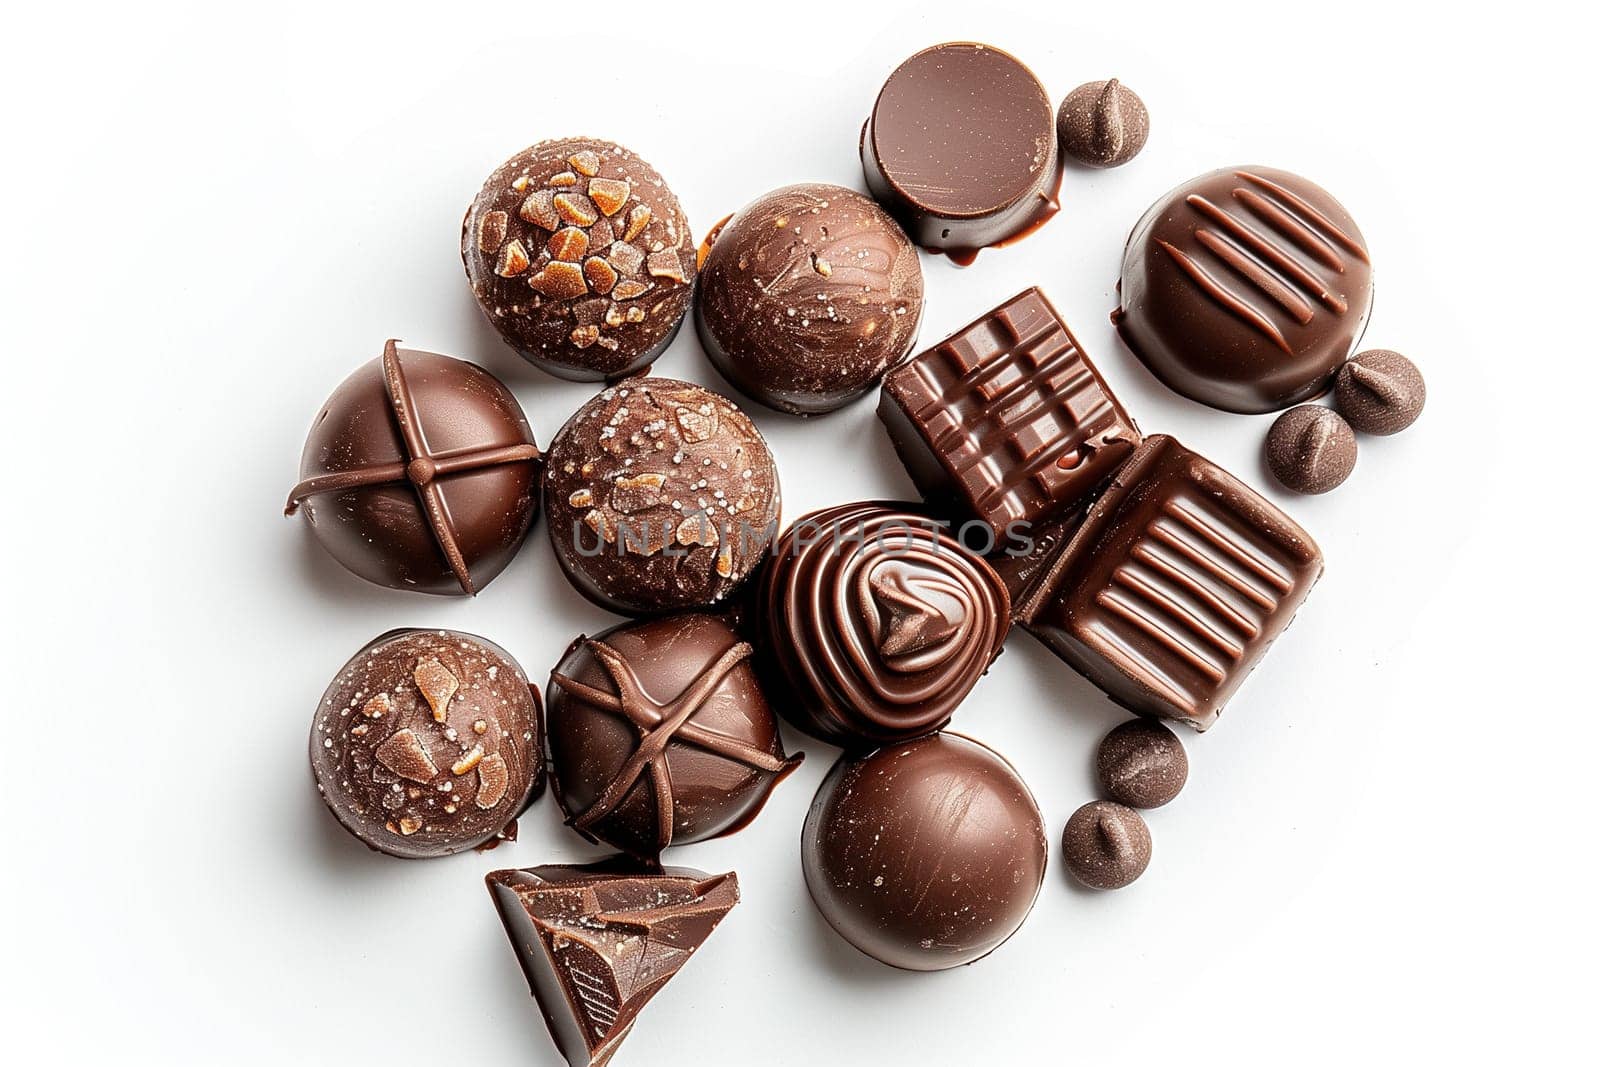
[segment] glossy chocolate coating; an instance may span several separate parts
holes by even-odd
[[[1120,286],[1121,306],[1112,316],[1123,340],[1155,376],[1179,394],[1223,410],[1257,414],[1285,408],[1325,392],[1363,333],[1372,302],[1372,273],[1364,238],[1346,210],[1324,190],[1296,174],[1257,166],[1222,168],[1189,181],[1158,201],[1133,229],[1125,250]]]
[[[667,378],[639,377],[608,387],[578,410],[558,432],[549,450],[544,495],[550,538],[563,571],[578,590],[600,606],[627,615],[650,615],[722,604],[763,559],[776,533],[780,512],[779,477],[764,439],[749,418],[730,401],[697,385]]]
[[[1044,824],[1031,792],[1008,762],[992,749],[961,735],[942,733],[882,749],[864,758],[841,757],[817,791],[802,831],[802,866],[810,895],[829,925],[857,949],[891,966],[918,971],[941,970],[974,962],[1004,943],[1024,922],[1041,887],[1048,859]]]
[[[1353,431],[1341,416],[1330,408],[1312,404],[1296,406],[1278,416],[1269,431],[1264,448],[1267,465],[1277,481],[1286,488],[1302,494],[1321,494],[1332,490],[1344,482],[1353,470],[1357,459],[1357,445]]]
[[[554,1042],[572,1067],[604,1067],[630,1032],[641,1010],[681,968],[740,900],[736,874],[711,876],[694,869],[670,867],[647,873],[620,861],[584,866],[549,866],[493,872],[486,877],[487,886]]]
[[[391,340],[380,357],[362,366],[342,383],[318,414],[303,450],[300,483],[291,492],[285,514],[302,513],[317,540],[348,570],[376,584],[437,594],[475,594],[510,564],[536,514],[540,458],[531,430],[514,396],[488,372],[472,364],[432,353],[398,349]]]
[[[674,194],[650,165],[624,147],[595,138],[568,138],[541,142],[513,157],[491,174],[464,216],[461,244],[463,263],[481,309],[508,343],[530,362],[555,376],[578,381],[614,380],[643,370],[667,348],[687,313],[696,274],[696,254],[689,224]]]
[[[747,396],[778,410],[805,416],[834,410],[872,388],[890,366],[907,356],[915,342],[923,308],[923,279],[916,250],[896,223],[871,199],[837,185],[799,184],[777,189],[751,202],[710,236],[695,305],[695,326],[708,357],[726,379]]]
[[[481,637],[445,630],[398,630],[382,635],[357,653],[334,678],[318,707],[311,732],[310,759],[319,794],[344,828],[375,850],[403,858],[427,858],[459,852],[495,838],[543,791],[544,771],[540,702],[518,664],[502,649]]]
[[[1130,807],[1147,809],[1163,806],[1176,797],[1187,781],[1188,759],[1182,744],[1173,732],[1156,720],[1141,717],[1126,722],[1113,729],[1101,742],[1097,750],[1096,771],[1100,787],[1109,799]]]
[[[1031,524],[1025,531],[1015,529],[1012,535],[997,542],[995,549],[984,556],[1005,585],[1011,600],[1013,621],[1017,620],[1028,593],[1039,580],[1045,576],[1061,551],[1074,535],[1087,515],[1089,501],[1083,501],[1068,510],[1040,523]]]
[[[779,540],[763,576],[756,621],[763,679],[777,711],[794,726],[836,745],[860,748],[906,740],[942,728],[999,653],[1009,628],[1009,599],[1005,586],[987,563],[967,550],[925,516],[891,503],[861,502],[810,513],[794,523]]]
[[[1123,888],[1137,879],[1147,867],[1151,856],[1152,843],[1147,824],[1139,812],[1123,805],[1107,801],[1094,801],[1079,808],[1069,819],[1063,834],[1063,859],[1068,871],[1077,881],[1090,888],[1104,890]]]
[[[907,59],[888,78],[862,131],[860,151],[866,183],[873,196],[898,220],[918,245],[951,254],[956,261],[969,263],[978,250],[1030,232],[1056,212],[1061,173],[1054,108],[1033,72],[1007,53],[982,44],[958,42],[933,46]]]
[[[1426,400],[1426,388],[1419,370],[1408,358],[1394,351],[1375,349],[1357,354],[1339,370],[1335,384],[1335,399],[1341,413],[1353,428],[1361,432],[1376,435],[1391,435],[1409,427],[1420,415]]]
[[[750,664],[751,649],[723,621],[705,615],[681,615],[620,626],[592,638],[578,638],[552,673],[547,695],[553,790],[570,824],[584,834],[651,861],[667,846],[733,833],[758,815],[773,789],[804,757],[786,758],[774,718]]]
[[[1248,486],[1166,435],[1149,436],[1089,510],[1089,515],[1043,577],[1036,580],[1017,616],[1030,632],[1119,703],[1137,712],[1173,718],[1202,731],[1211,725],[1274,640],[1287,626],[1324,568],[1321,552],[1308,533]]]
[[[1015,523],[1037,524],[1087,497],[1131,455],[1142,436],[1042,291],[1031,287],[898,368],[886,377],[878,410],[897,451],[925,499],[956,513],[986,521],[999,539]]]
[[[1141,99],[1117,79],[1082,84],[1065,96],[1057,115],[1057,127],[1063,152],[1080,165],[1097,168],[1121,166],[1138,154],[1146,143],[1149,131],[1148,113]]]

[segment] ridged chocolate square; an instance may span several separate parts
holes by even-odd
[[[1164,434],[1147,439],[1090,509],[1087,518],[1018,611],[1019,620],[1034,635],[1118,702],[1136,711],[1180,720],[1205,730],[1289,622],[1323,569],[1322,553],[1306,531],[1238,479]]]
[[[928,500],[985,521],[1001,536],[1013,522],[1037,523],[1084,499],[1114,473],[1140,443],[1140,433],[1040,289],[1030,288],[891,372],[885,379],[878,412],[915,483]]]

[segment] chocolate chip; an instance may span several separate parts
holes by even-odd
[[[1101,788],[1110,799],[1130,807],[1148,809],[1162,806],[1174,799],[1185,785],[1188,771],[1187,755],[1177,735],[1154,719],[1138,718],[1119,725],[1102,740],[1097,753],[1097,774]]]
[[[1069,873],[1083,885],[1097,889],[1117,889],[1132,883],[1145,871],[1151,856],[1151,840],[1148,828],[1141,815],[1132,808],[1108,801],[1094,801],[1079,808],[1068,820],[1063,837],[1063,857]]]
[[[1149,130],[1148,112],[1140,98],[1116,79],[1086,83],[1073,90],[1063,101],[1057,114],[1057,127],[1063,151],[1077,162],[1087,166],[1101,168],[1118,166],[1131,160],[1145,145]]]
[[[1351,428],[1339,414],[1328,408],[1315,405],[1301,405],[1283,413],[1273,424],[1266,439],[1266,461],[1275,478],[1286,488],[1303,494],[1319,494],[1328,492],[1344,482],[1354,468],[1357,455],[1356,442]]]
[[[1426,388],[1420,372],[1410,360],[1394,351],[1375,349],[1357,354],[1339,370],[1335,383],[1335,399],[1337,406],[1351,426],[1364,433],[1387,435],[1397,433],[1411,425],[1420,415],[1426,399]]]

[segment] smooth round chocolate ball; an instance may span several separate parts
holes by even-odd
[[[640,376],[607,388],[580,408],[557,433],[548,453],[544,492],[550,537],[559,563],[574,587],[596,604],[621,614],[642,616],[718,606],[726,602],[764,558],[776,534],[781,508],[777,470],[765,440],[749,418],[730,401],[695,384],[665,378]]]
[[[285,514],[301,513],[318,542],[352,573],[381,586],[436,594],[475,594],[506,568],[520,546],[537,512],[540,454],[523,411],[509,390],[485,369],[443,355],[397,348],[390,340],[379,358],[363,365],[341,384],[316,417],[303,450],[299,483],[291,492]]]
[[[727,380],[748,397],[781,411],[805,416],[834,410],[873,388],[890,367],[908,355],[915,343],[923,307],[923,279],[916,250],[898,225],[871,199],[837,185],[801,184],[778,189],[750,203],[711,235],[695,303],[695,324],[707,356]]]
[[[1143,817],[1133,808],[1109,801],[1094,801],[1081,807],[1069,818],[1063,834],[1063,860],[1070,874],[1080,883],[1090,888],[1104,890],[1118,889],[1129,885],[1145,871],[1151,856],[1151,837]]]
[[[504,339],[529,362],[558,377],[581,381],[615,380],[644,370],[667,348],[687,314],[696,275],[696,253],[691,230],[678,200],[655,169],[627,148],[591,137],[542,141],[510,159],[490,175],[465,215],[461,243],[462,259],[479,306]]]
[[[866,749],[914,738],[944,727],[999,653],[1009,629],[1010,601],[1004,582],[984,559],[970,552],[928,517],[893,504],[861,502],[809,513],[785,530],[762,577],[754,619],[764,675],[780,715],[805,732],[845,748]]]
[[[1403,355],[1389,350],[1374,349],[1357,354],[1339,370],[1335,383],[1335,402],[1346,420],[1357,431],[1375,435],[1391,435],[1406,429],[1421,415],[1426,399],[1425,383],[1417,367]]]
[[[1357,457],[1357,445],[1351,427],[1332,409],[1316,405],[1303,405],[1286,411],[1273,422],[1265,443],[1266,462],[1274,476],[1286,489],[1305,494],[1319,494],[1328,492],[1342,484],[1353,470]]]
[[[1099,745],[1096,761],[1097,776],[1102,790],[1109,799],[1133,808],[1150,809],[1165,805],[1177,796],[1187,781],[1188,759],[1182,743],[1172,731],[1152,718],[1137,718],[1122,724],[1110,731]]]
[[[1346,209],[1327,191],[1294,173],[1254,165],[1218,169],[1190,180],[1158,200],[1134,227],[1125,249],[1119,288],[1121,305],[1112,316],[1122,340],[1156,377],[1180,395],[1225,411],[1252,414],[1281,410],[1325,393],[1363,333],[1372,304],[1372,266],[1362,233]]]
[[[1149,131],[1149,115],[1141,98],[1117,79],[1081,84],[1065,97],[1057,113],[1057,127],[1063,152],[1077,163],[1093,168],[1108,168],[1122,165],[1138,154],[1146,143]]]
[[[549,743],[554,794],[570,824],[586,836],[652,862],[668,846],[734,833],[757,816],[775,786],[799,764],[803,756],[786,758],[775,719],[750,664],[751,650],[721,619],[692,614],[625,624],[591,638],[579,637],[553,671],[547,693]]]
[[[480,637],[448,630],[395,630],[381,636],[357,653],[334,678],[318,707],[311,732],[310,757],[317,788],[330,811],[346,830],[375,850],[403,858],[427,858],[464,851],[496,837],[540,794],[544,780],[541,701],[516,661],[500,647]]]
[[[827,923],[858,950],[890,966],[919,971],[940,970],[971,963],[992,952],[1019,928],[1031,910],[1047,869],[1047,846],[1043,821],[1032,794],[1009,763],[986,745],[957,734],[941,733],[881,749],[865,758],[841,757],[819,788],[802,830],[802,865],[809,893]]]

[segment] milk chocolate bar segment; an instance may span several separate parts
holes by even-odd
[[[1131,455],[1142,437],[1043,292],[1030,287],[888,375],[878,411],[914,481],[929,500],[987,522],[1000,535],[1014,522],[1037,523],[1087,497]]]
[[[1324,567],[1321,552],[1307,532],[1242,482],[1166,435],[1155,435],[1145,441],[1090,510],[1087,519],[1022,605],[1018,616],[1027,629],[1119,703],[1135,711],[1176,719],[1202,730],[1209,727],[1272,642],[1285,629]]]

